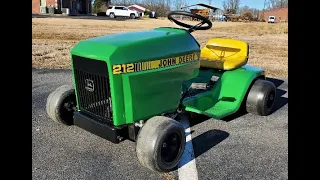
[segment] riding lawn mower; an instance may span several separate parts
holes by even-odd
[[[73,85],[64,85],[51,92],[47,99],[46,110],[49,117],[53,120],[64,125],[74,125],[114,143],[119,143],[127,139],[136,142],[136,154],[139,161],[143,166],[153,171],[162,172],[168,172],[174,170],[178,164],[183,154],[186,142],[185,137],[185,130],[179,121],[184,115],[199,114],[215,120],[219,120],[243,110],[257,115],[266,116],[270,114],[275,102],[276,88],[272,82],[267,81],[263,69],[247,65],[249,54],[249,46],[245,41],[225,38],[211,38],[202,49],[191,33],[198,30],[209,30],[212,26],[212,22],[203,16],[184,11],[173,11],[168,14],[168,19],[181,28],[161,27],[149,30],[108,35],[80,41],[71,49],[71,61]],[[173,17],[182,15],[201,20],[199,24],[195,25],[188,24]]]

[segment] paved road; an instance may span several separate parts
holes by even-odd
[[[45,113],[45,101],[49,93],[59,86],[65,84],[71,84],[71,75],[69,70],[33,70],[32,93],[32,145],[33,149],[32,154],[32,176],[34,180],[69,179],[139,179],[143,180],[170,179],[179,179],[177,171],[166,174],[153,173],[140,166],[135,155],[135,147],[133,142],[125,141],[117,145],[111,143],[74,126],[66,127],[58,124],[50,120]],[[287,82],[272,79],[278,87],[278,101],[276,105],[276,111],[268,117],[261,117],[248,114],[219,121],[213,120],[200,121],[196,124],[191,120],[191,126],[194,151],[199,180],[213,179],[217,180],[232,179],[255,179],[259,180],[268,179],[288,179],[288,137],[287,98],[288,94]]]

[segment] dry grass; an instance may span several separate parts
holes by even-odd
[[[150,29],[163,26],[172,27],[176,26],[167,20],[149,19],[136,21],[132,20],[126,21],[116,21],[100,20],[78,19],[42,18],[32,18],[32,66],[36,68],[70,68],[70,56],[69,52],[73,45],[80,40],[103,35],[124,32]],[[260,67],[265,69],[268,76],[275,77],[287,77],[288,63],[288,25],[284,23],[277,24],[259,23],[223,22],[213,22],[213,28],[207,31],[198,31],[193,34],[201,45],[203,47],[207,40],[216,37],[235,38],[248,42],[250,46],[250,55],[248,64]]]

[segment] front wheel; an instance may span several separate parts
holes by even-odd
[[[111,18],[115,18],[115,14],[114,13],[110,13],[109,16]]]
[[[276,95],[276,89],[275,85],[271,82],[266,80],[258,79],[253,84],[249,91],[246,102],[246,108],[247,112],[258,115],[265,116],[269,115],[275,103]]]
[[[76,106],[76,98],[75,91],[73,87],[68,85],[64,85],[60,87],[59,87],[54,91],[50,93],[47,99],[46,106],[46,110],[48,115],[52,120],[60,123],[66,125],[73,125],[73,113]]]
[[[145,167],[153,171],[160,172],[168,172],[173,170],[179,163],[185,147],[185,132],[183,126],[178,122],[170,118],[162,116],[155,116],[146,121],[146,122],[138,134],[136,145],[136,151],[139,162]]]

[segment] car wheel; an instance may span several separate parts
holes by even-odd
[[[115,18],[115,17],[114,13],[110,13],[109,17],[111,18]]]

